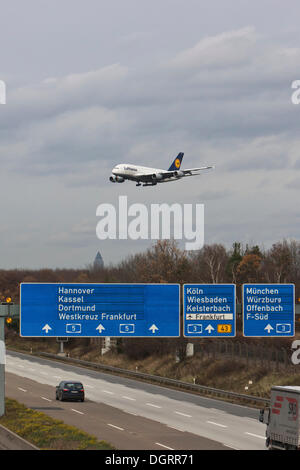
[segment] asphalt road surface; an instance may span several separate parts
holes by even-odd
[[[265,450],[265,425],[258,422],[258,410],[255,409],[195,395],[125,378],[62,363],[13,352],[8,352],[6,358],[6,396],[14,398],[31,408],[41,411],[109,442],[119,450],[177,450],[212,449]],[[62,380],[78,380],[84,384],[86,396],[85,402],[61,402],[55,400],[55,387]]]

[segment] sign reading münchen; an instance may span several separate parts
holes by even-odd
[[[243,330],[244,336],[261,337],[284,337],[294,336],[295,332],[295,288],[294,284],[243,284]]]
[[[56,283],[22,283],[20,297],[20,336],[31,337],[97,337],[101,336],[120,337],[179,337],[180,301],[180,290],[178,284],[78,284]]]

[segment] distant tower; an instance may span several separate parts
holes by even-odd
[[[104,267],[104,262],[102,257],[99,251],[98,251],[93,264],[93,268],[96,270],[101,269]]]

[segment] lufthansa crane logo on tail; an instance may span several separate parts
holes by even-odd
[[[179,160],[178,157],[175,161],[175,167],[179,169],[181,164],[180,158]]]

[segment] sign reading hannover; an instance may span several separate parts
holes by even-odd
[[[269,337],[294,336],[295,320],[295,291],[294,284],[243,284],[243,330],[244,336],[261,337]]]
[[[191,337],[234,337],[236,333],[236,313],[235,284],[186,284],[184,287],[184,336]]]
[[[20,335],[26,337],[99,337],[103,336],[118,337],[177,337],[181,334],[179,330],[180,316],[180,290],[178,284],[79,284],[57,283],[22,283],[20,298]]]

